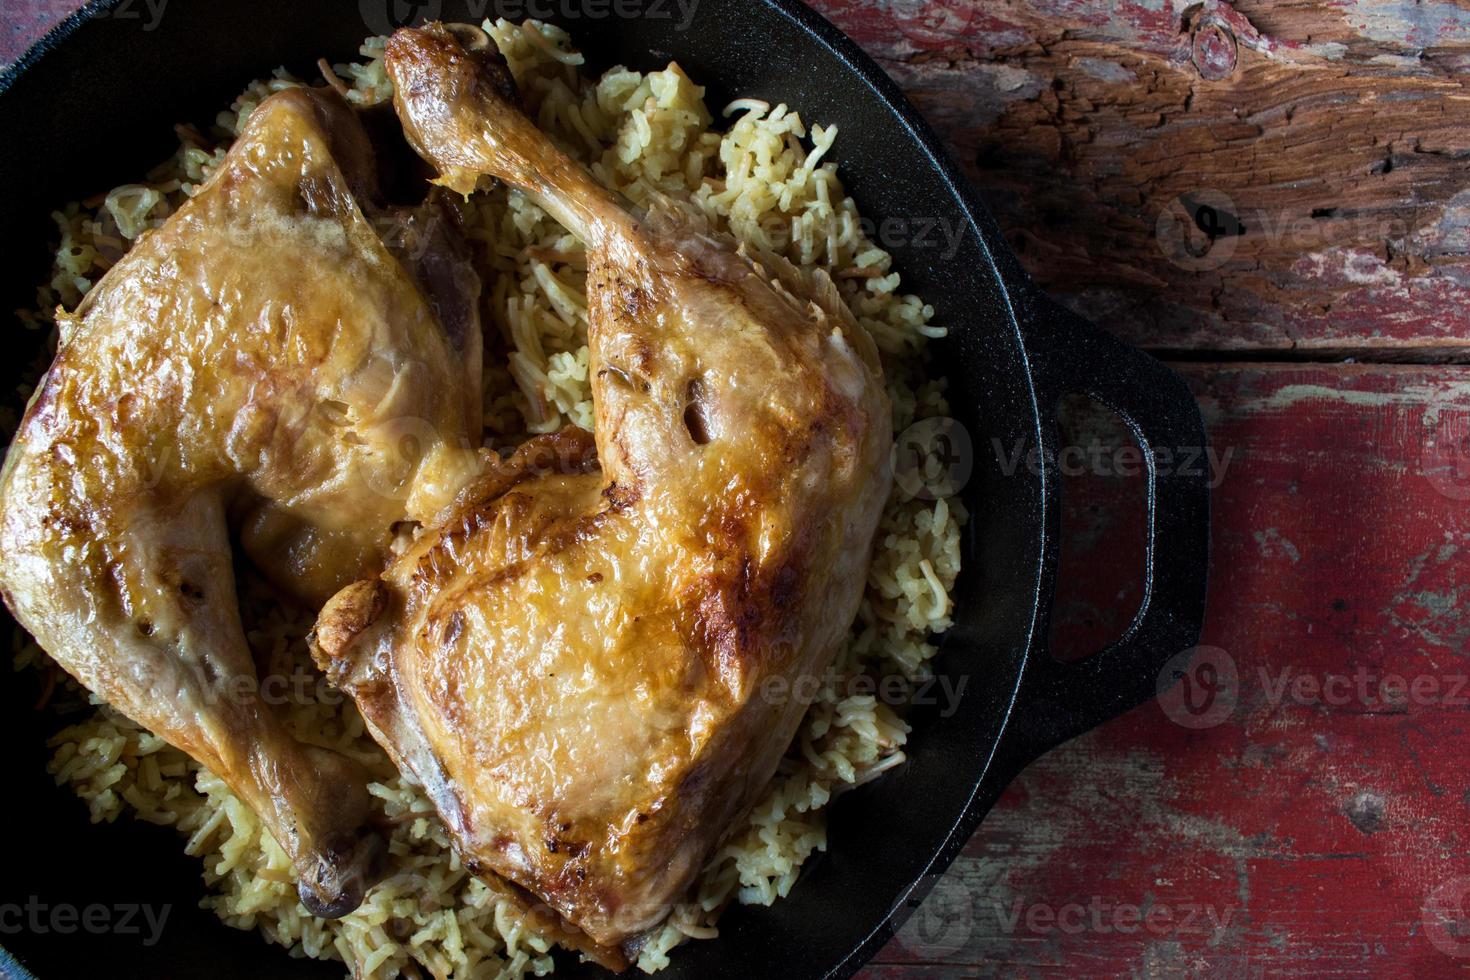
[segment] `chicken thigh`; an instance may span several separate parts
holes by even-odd
[[[426,787],[471,869],[496,873],[534,894],[605,950],[637,940],[682,898],[720,840],[766,788],[808,705],[800,679],[821,676],[848,634],[860,602],[879,516],[890,489],[891,412],[875,347],[824,274],[809,281],[783,260],[751,256],[680,203],[659,199],[636,211],[561,152],[517,109],[504,68],[492,51],[472,52],[451,29],[399,31],[387,47],[397,109],[411,143],[441,172],[440,183],[466,193],[488,174],[529,196],[587,245],[595,438],[574,428],[534,441],[489,472],[380,576],[348,587],[325,608],[311,640],[318,662],[358,703],[377,740]]]
[[[433,515],[475,474],[480,434],[478,279],[457,254],[447,213],[432,202],[397,216],[375,207],[374,149],[353,110],[331,91],[293,89],[264,101],[212,179],[159,229],[144,236],[62,323],[59,350],[30,403],[0,478],[0,590],[16,618],[52,657],[89,689],[223,778],[253,808],[295,864],[303,903],[319,916],[344,915],[360,902],[378,843],[365,825],[369,801],[363,774],[345,756],[295,741],[263,699],[236,602],[230,523],[236,518],[245,549],[270,577],[301,597],[321,599],[382,566],[396,523]]]

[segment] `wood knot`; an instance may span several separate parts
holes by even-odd
[[[1202,78],[1213,81],[1223,80],[1233,74],[1238,62],[1238,46],[1234,33],[1226,23],[1215,17],[1207,16],[1200,21],[1193,32],[1191,46],[1192,60]]]

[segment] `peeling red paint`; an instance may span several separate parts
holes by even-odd
[[[1222,80],[1230,76],[1236,68],[1238,46],[1234,35],[1225,23],[1215,20],[1209,20],[1195,29],[1191,45],[1192,60],[1202,77],[1212,81]]]
[[[1147,705],[1042,759],[1025,772],[971,841],[952,875],[973,901],[962,947],[939,957],[912,932],[884,951],[872,977],[909,978],[996,974],[1118,976],[1450,976],[1470,963],[1449,940],[1470,934],[1470,920],[1449,891],[1470,869],[1470,775],[1462,751],[1470,739],[1470,677],[1461,596],[1470,583],[1464,515],[1470,479],[1447,483],[1428,471],[1422,457],[1426,436],[1470,417],[1470,369],[1454,367],[1194,365],[1185,372],[1206,410],[1213,446],[1234,454],[1213,502],[1214,571],[1204,641],[1227,654],[1239,679],[1236,707],[1220,725],[1193,730],[1176,725],[1157,704]],[[1072,932],[1011,915],[1020,906],[1196,909],[1189,926],[1123,931],[1107,915]],[[1103,574],[1078,584],[1088,600],[1106,608],[1115,582]],[[1093,565],[1108,564],[1110,553],[1094,552]]]

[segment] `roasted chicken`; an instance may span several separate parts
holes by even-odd
[[[379,576],[350,586],[324,608],[311,642],[319,665],[357,701],[375,736],[426,788],[472,870],[496,873],[537,896],[604,950],[637,940],[683,896],[721,838],[766,788],[808,705],[800,678],[821,676],[847,636],[860,603],[877,522],[890,488],[891,413],[875,346],[822,273],[809,279],[779,258],[749,255],[682,203],[658,198],[634,209],[556,148],[518,109],[505,68],[492,50],[472,51],[458,33],[438,25],[395,34],[386,53],[398,112],[410,141],[440,172],[439,184],[467,194],[487,175],[530,197],[587,245],[595,438],[574,428],[533,442],[491,469]]]
[[[292,859],[305,906],[324,917],[343,914],[359,904],[377,845],[364,822],[369,809],[363,774],[344,756],[294,740],[263,698],[238,611],[231,540],[232,525],[255,564],[284,589],[315,603],[381,566],[398,522],[421,520],[440,510],[477,470],[480,418],[479,281],[459,250],[449,213],[434,201],[396,213],[379,206],[374,147],[352,108],[331,91],[298,89],[277,94],[261,105],[216,173],[164,226],[148,234],[97,284],[74,314],[62,316],[59,350],[31,401],[0,478],[0,588],[15,617],[67,671],[117,709],[201,761],[249,803]]]

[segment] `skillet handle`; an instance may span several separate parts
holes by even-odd
[[[1045,615],[1038,624],[1039,641],[1028,656],[1013,721],[1024,742],[1019,747],[1029,759],[1147,701],[1173,685],[1179,670],[1163,674],[1172,659],[1197,645],[1204,615],[1209,545],[1208,467],[1174,465],[1190,450],[1203,455],[1208,441],[1196,401],[1181,378],[1149,355],[1127,345],[1033,289],[1020,312],[1042,420],[1042,478],[1045,501]],[[1056,414],[1059,398],[1072,393],[1086,394],[1119,414],[1136,440],[1146,463],[1146,554],[1143,598],[1138,612],[1124,635],[1109,648],[1078,662],[1062,663],[1051,656],[1045,645],[1059,551],[1061,484],[1057,463],[1058,433]]]

